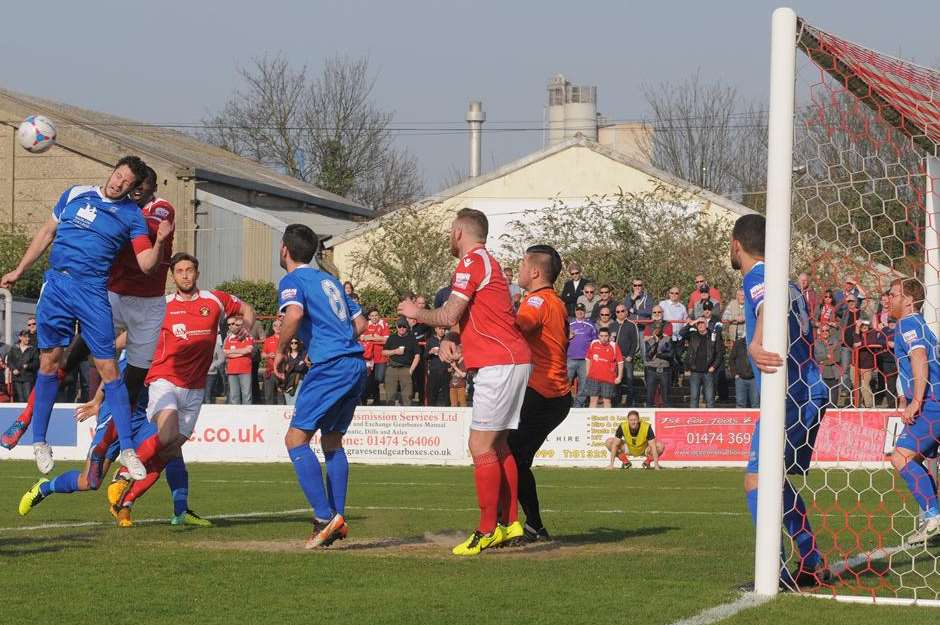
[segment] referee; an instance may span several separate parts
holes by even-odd
[[[515,322],[524,335],[532,354],[532,370],[525,393],[518,429],[510,432],[508,442],[517,464],[519,477],[518,500],[525,514],[524,539],[528,542],[543,541],[551,539],[541,520],[536,484],[531,468],[535,454],[549,435],[568,415],[572,402],[567,374],[568,317],[565,305],[553,287],[562,267],[562,261],[557,251],[549,245],[536,245],[528,248],[519,267],[518,284],[528,292],[521,302]]]

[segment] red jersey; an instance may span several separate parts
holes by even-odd
[[[213,358],[220,319],[224,316],[240,314],[241,303],[238,298],[225,292],[200,290],[190,299],[185,299],[178,293],[166,296],[166,311],[155,350],[153,361],[146,379],[148,384],[158,379],[164,379],[180,387],[190,389],[201,389],[205,387],[206,377]]]
[[[623,362],[623,357],[618,345],[614,343],[603,344],[598,340],[594,340],[589,347],[586,354],[586,360],[590,361],[588,372],[588,378],[605,383],[614,384],[616,380],[618,367],[618,363]]]
[[[515,323],[515,316],[508,289],[508,284],[497,261],[481,244],[471,250],[459,260],[451,284],[452,294],[469,301],[459,323],[464,360],[468,369],[477,369],[487,366],[510,364],[528,364],[531,360],[530,348]]]
[[[274,334],[264,339],[262,346],[262,354],[275,354],[278,350],[279,334]],[[265,369],[268,376],[272,374],[274,370],[274,356],[265,357],[265,362],[266,364]]]
[[[252,363],[252,357],[250,352],[249,354],[226,358],[226,373],[231,375],[251,373]],[[228,335],[223,342],[223,350],[242,349],[252,347],[254,343],[251,336],[247,336],[243,338],[239,338],[232,335]]]
[[[163,255],[157,268],[150,274],[145,274],[140,268],[132,245],[126,245],[119,253],[112,266],[107,289],[118,294],[141,297],[155,297],[164,295],[166,291],[166,281],[169,261],[173,253],[173,234],[163,243]],[[161,198],[155,198],[145,206],[141,210],[148,228],[151,245],[156,241],[157,231],[162,221],[175,222],[175,209],[169,202]]]
[[[375,364],[382,364],[388,362],[388,357],[382,353],[383,343],[376,341],[362,341],[364,349],[364,359],[372,362]],[[366,330],[362,333],[365,335],[372,335],[388,337],[390,334],[390,329],[388,324],[385,320],[380,318],[377,323],[368,323]]]

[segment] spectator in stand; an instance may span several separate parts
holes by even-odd
[[[27,320],[26,325],[26,329],[29,333],[29,343],[33,346],[38,348],[37,326],[35,316],[30,316]]]
[[[884,327],[880,330],[886,349],[879,354],[877,360],[878,369],[883,379],[883,383],[880,395],[877,399],[877,403],[881,403],[883,407],[893,409],[897,408],[897,388],[898,368],[894,350],[894,344],[897,321],[894,317],[889,316]]]
[[[364,357],[368,366],[368,378],[363,401],[364,405],[370,398],[374,405],[384,405],[386,401],[385,381],[388,359],[382,350],[391,332],[387,322],[380,316],[376,307],[368,310],[368,324],[364,333],[359,337],[364,346]]]
[[[347,296],[351,297],[356,294],[354,286],[351,281],[346,280],[343,284],[344,291]]]
[[[285,377],[282,381],[282,390],[284,394],[286,405],[292,406],[295,405],[297,395],[301,385],[310,365],[305,349],[302,343],[299,339],[294,338],[289,343],[287,356],[285,360],[284,369],[284,373]]]
[[[888,318],[890,317],[890,291],[886,291],[880,296],[880,300],[877,309],[873,318],[873,328],[880,331],[887,325]]]
[[[849,277],[844,280],[843,289],[834,291],[834,301],[836,305],[846,307],[850,297],[855,298],[858,309],[861,310],[866,296],[864,291],[857,283],[855,278]]]
[[[35,383],[39,362],[39,353],[37,348],[30,344],[30,333],[26,328],[19,332],[17,344],[12,347],[7,356],[7,368],[11,370],[14,394],[14,401],[21,402],[26,402]]]
[[[221,336],[217,335],[213,358],[207,373],[206,383],[203,404],[213,404],[217,396],[222,395],[227,397],[227,389],[226,385],[223,381],[225,375],[224,371],[226,358],[223,348],[223,342]],[[218,392],[221,385],[221,393]]]
[[[644,282],[639,279],[633,279],[631,286],[631,292],[627,294],[624,303],[628,311],[628,317],[633,321],[637,321],[641,322],[651,320],[653,307],[652,298],[648,295],[644,289]]]
[[[759,393],[751,364],[748,356],[746,338],[745,336],[741,336],[734,340],[728,360],[728,372],[735,384],[735,400],[737,408],[759,408]]]
[[[448,282],[448,283],[439,289],[436,293],[434,299],[434,308],[437,309],[442,307],[449,297],[451,293],[451,285],[453,282],[453,274]]]
[[[841,317],[841,329],[842,343],[840,349],[840,366],[842,370],[842,390],[850,401],[852,400],[854,385],[852,377],[852,358],[860,314],[855,297],[850,295],[845,299],[845,308]]]
[[[504,274],[508,287],[511,300],[514,310],[518,310],[519,305],[523,294],[523,291],[519,284],[514,281],[514,276],[512,268],[504,268]]]
[[[615,397],[617,405],[621,404],[620,400],[623,395],[626,406],[632,406],[635,401],[634,385],[633,381],[634,373],[634,359],[638,353],[640,341],[639,331],[635,323],[630,320],[627,315],[627,309],[624,304],[620,303],[615,306],[615,319],[611,324],[616,342],[624,358],[624,368],[619,390]]]
[[[727,340],[732,343],[745,336],[744,301],[744,291],[740,287],[736,292],[736,297],[728,303],[723,312],[721,319]]]
[[[840,355],[840,340],[838,334],[831,329],[829,325],[820,325],[816,333],[813,351],[815,361],[829,390],[829,401],[832,407],[838,407],[842,373]]]
[[[693,319],[698,319],[701,315],[701,307],[696,307],[704,300],[710,300],[714,306],[714,310],[719,311],[722,300],[721,295],[717,288],[710,287],[703,274],[698,274],[694,280],[694,288],[690,295],[688,306],[689,316]]]
[[[648,325],[648,335],[644,339],[641,347],[644,358],[644,364],[647,407],[654,407],[656,403],[657,391],[660,396],[662,406],[670,406],[669,394],[671,389],[672,367],[672,337],[667,335],[666,330],[671,330],[671,325],[657,319]]]
[[[413,391],[417,395],[419,404],[424,404],[426,388],[426,377],[427,373],[426,360],[426,353],[425,346],[428,339],[433,333],[431,327],[424,324],[418,323],[416,319],[409,318],[408,321],[411,332],[417,342],[419,359],[417,367],[413,370],[412,377]],[[416,305],[423,310],[427,309],[427,305],[426,298],[417,294],[413,299]]]
[[[593,324],[586,320],[585,307],[579,302],[575,307],[575,319],[569,323],[569,340],[567,356],[568,382],[573,382],[577,377],[578,387],[574,402],[574,407],[585,407],[587,399],[585,392],[587,378],[586,364],[585,359],[588,348],[593,340],[597,338],[597,331]]]
[[[673,336],[675,336],[682,330],[686,323],[688,318],[688,311],[684,303],[680,302],[680,289],[676,286],[672,286],[667,292],[668,298],[659,302],[659,307],[663,312],[663,320],[672,322]]]
[[[683,332],[685,344],[685,364],[690,373],[690,408],[698,408],[701,392],[703,388],[707,408],[715,408],[715,388],[716,372],[723,362],[724,342],[719,329],[710,330],[708,322],[705,318],[698,318],[693,325],[688,326]]]
[[[603,327],[598,330],[598,338],[591,343],[586,353],[587,380],[585,386],[585,392],[589,399],[590,408],[596,408],[600,402],[606,408],[610,408],[618,387],[622,379],[624,366],[623,357],[616,343],[610,343],[610,328]]]
[[[573,262],[569,264],[568,271],[570,279],[565,282],[561,294],[561,299],[564,301],[569,318],[573,319],[575,316],[575,309],[578,299],[581,295],[585,286],[586,281],[582,275],[581,268],[579,264]]]
[[[250,335],[243,332],[243,320],[239,317],[231,317],[227,320],[228,334],[222,346],[226,357],[226,370],[228,378],[228,403],[234,405],[248,405],[252,403],[251,383],[252,361],[252,354],[254,350],[254,342]]]
[[[401,405],[410,407],[413,397],[413,383],[412,376],[419,363],[420,358],[419,349],[414,336],[409,329],[409,322],[403,318],[399,318],[396,327],[396,333],[388,337],[382,353],[390,359],[386,373],[386,391],[389,404],[400,389]]]
[[[588,321],[593,320],[593,312],[599,300],[595,297],[596,288],[595,284],[591,282],[587,282],[584,286],[582,294],[577,300],[577,304],[583,305],[585,310],[585,315]]]
[[[838,331],[840,324],[840,318],[838,306],[835,302],[832,290],[826,290],[820,303],[818,309],[813,311],[815,321],[818,327],[828,326],[834,332]]]
[[[857,360],[859,372],[859,381],[862,407],[869,408],[874,408],[874,395],[872,385],[878,355],[885,350],[884,335],[871,327],[871,323],[866,317],[859,321],[859,329],[855,337],[854,346],[858,353]]]
[[[277,352],[279,341],[280,328],[282,323],[283,314],[279,313],[272,323],[272,334],[265,339],[262,348],[262,354],[265,367],[262,380],[264,403],[268,405],[285,405],[285,400],[284,395],[278,387],[278,379],[274,371],[274,362]]]
[[[598,312],[597,319],[595,322],[595,327],[599,332],[602,327],[608,330],[611,336],[611,340],[615,341],[616,337],[616,330],[617,324],[612,318],[612,306],[600,306],[595,307],[595,311]]]
[[[250,330],[249,335],[253,342],[253,349],[251,355],[251,399],[250,403],[254,404],[263,402],[263,392],[261,386],[261,377],[259,372],[261,363],[261,351],[259,348],[267,337],[267,332],[264,325],[260,319],[256,319]]]
[[[439,357],[441,342],[445,337],[447,329],[443,327],[435,327],[433,335],[428,339],[427,348],[427,361],[428,379],[427,406],[447,406],[449,398],[449,388],[450,382],[449,365]]]
[[[819,300],[817,292],[810,284],[810,279],[808,274],[804,272],[798,275],[798,285],[802,296],[806,305],[806,309],[813,315],[819,304]]]
[[[449,369],[450,379],[450,406],[455,407],[467,407],[467,374],[462,357],[458,361],[451,364]]]
[[[607,284],[599,286],[598,293],[598,297],[597,302],[590,315],[591,322],[598,322],[601,309],[605,307],[609,308],[609,312],[613,313],[615,306],[612,297],[612,287]]]

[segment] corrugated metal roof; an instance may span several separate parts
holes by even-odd
[[[67,148],[71,130],[91,132],[115,144],[121,151],[138,153],[145,159],[150,156],[175,165],[181,170],[190,170],[194,177],[239,184],[241,186],[359,216],[372,217],[373,211],[351,200],[286,175],[280,174],[257,162],[203,142],[182,132],[7,90],[0,89],[0,106],[23,118],[31,114],[42,114],[51,118],[58,128],[60,141]],[[18,120],[3,120],[14,123]]]

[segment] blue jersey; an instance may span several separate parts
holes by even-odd
[[[789,348],[787,356],[788,390],[788,398],[798,403],[804,402],[811,397],[816,398],[826,397],[828,392],[813,357],[813,330],[805,300],[797,286],[790,282],[789,287],[789,299],[788,326]],[[758,308],[763,304],[765,286],[764,279],[764,262],[759,262],[744,276],[743,285],[745,296],[745,310],[746,340],[749,345],[755,333]],[[752,367],[759,389],[761,381],[761,371],[752,363]]]
[[[909,402],[913,395],[913,377],[909,353],[918,349],[924,349],[927,357],[928,365],[928,377],[924,400],[925,404],[940,402],[940,360],[938,360],[938,340],[920,312],[904,316],[899,322],[895,331],[894,338],[895,343],[894,350],[898,365],[899,377],[903,392]],[[936,405],[932,408],[940,408]]]
[[[351,320],[361,315],[361,308],[357,303],[346,296],[343,286],[334,276],[303,264],[296,268],[281,279],[279,286],[279,307],[282,312],[289,306],[300,306],[304,313],[298,333],[304,345],[311,363],[315,365],[346,355],[362,355],[363,349],[356,338]]]
[[[58,225],[50,256],[50,264],[53,270],[66,273],[75,280],[106,284],[114,260],[122,248],[130,242],[134,242],[136,252],[150,248],[147,226],[141,211],[137,204],[129,199],[111,200],[104,197],[97,186],[74,186],[63,193],[53,209],[52,214]]]

